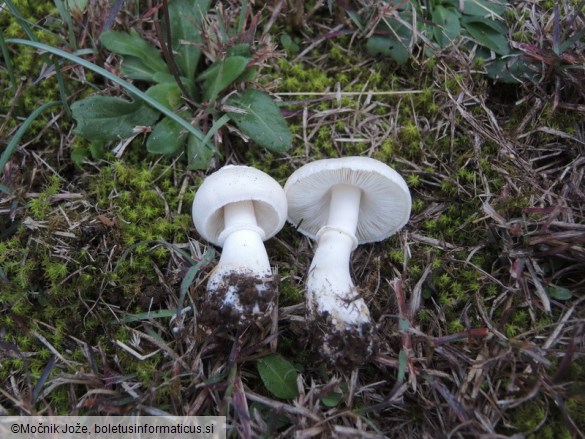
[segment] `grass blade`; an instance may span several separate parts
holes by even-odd
[[[6,43],[19,44],[29,46],[48,52],[78,64],[92,71],[101,75],[123,87],[128,92],[136,96],[155,109],[172,119],[200,140],[203,141],[205,137],[203,133],[178,115],[143,92],[133,85],[102,68],[94,64],[72,54],[48,45],[42,43],[20,39],[7,39]],[[213,145],[208,142],[206,146],[215,152],[218,153]]]
[[[165,309],[150,311],[141,313],[128,315],[120,319],[118,323],[128,323],[159,318],[164,318],[171,317],[176,314],[175,310]]]
[[[57,101],[53,101],[48,103],[44,104],[33,111],[29,116],[22,124],[8,144],[6,148],[0,157],[0,177],[3,173],[4,167],[8,161],[10,157],[16,148],[20,140],[26,131],[36,118],[42,113],[46,110],[52,107],[60,105],[62,103]]]
[[[75,29],[69,8],[63,0],[54,0],[54,3],[62,20],[66,23],[68,38],[70,46],[74,49],[78,48],[74,30]]]
[[[12,62],[8,48],[1,32],[0,33],[0,48],[3,58],[5,61],[6,68],[12,88],[15,95],[17,88],[16,80],[12,66]]]
[[[214,123],[207,133],[203,141],[203,144],[207,143],[213,136],[216,132],[228,122],[229,122],[230,118],[227,114],[225,114],[216,121]]]
[[[33,404],[36,403],[39,396],[46,381],[56,364],[57,356],[53,355],[49,361],[33,390],[32,399]]]
[[[142,245],[153,244],[157,244],[162,245],[168,249],[174,251],[182,257],[192,265],[196,265],[197,263],[189,254],[180,248],[172,244],[162,240],[145,240],[134,244],[128,247],[122,254],[119,258],[112,272],[116,272],[124,261],[130,252]]]
[[[194,265],[195,266],[190,267],[186,275],[181,284],[180,291],[180,295],[177,308],[176,314],[178,319],[180,318],[182,306],[183,303],[189,288],[193,281],[196,275],[199,271],[202,266],[209,263],[215,257],[215,252],[211,249],[206,251],[201,260]]]
[[[61,72],[56,62],[52,61],[49,57],[43,56],[44,59],[50,64],[54,66],[62,104],[67,115],[71,118],[71,112],[67,100],[67,93]],[[19,12],[14,5],[11,0],[5,0],[4,2],[10,12],[16,19],[27,35],[31,42],[39,43],[34,33],[28,24],[28,20],[21,16]],[[8,39],[4,42],[11,42]]]

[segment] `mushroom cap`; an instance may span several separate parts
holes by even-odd
[[[257,225],[263,232],[262,240],[267,240],[276,234],[283,226],[286,220],[287,210],[287,203],[285,194],[279,183],[267,174],[255,168],[244,166],[227,165],[207,177],[197,191],[193,202],[192,211],[193,221],[198,232],[204,239],[218,246],[224,246],[220,236],[225,227],[224,218],[224,206],[233,203],[243,201],[253,201]]]
[[[313,239],[322,227],[327,225],[332,187],[339,184],[356,186],[362,190],[359,217],[355,235],[359,244],[384,240],[405,225],[409,218],[411,207],[411,197],[406,182],[396,171],[380,161],[366,157],[346,157],[314,161],[296,170],[289,178],[284,187],[288,202],[288,221],[297,226],[300,232]]]

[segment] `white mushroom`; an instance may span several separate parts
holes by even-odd
[[[271,177],[259,170],[245,166],[232,166],[228,165],[206,178],[195,195],[192,211],[195,226],[200,235],[208,241],[218,246],[223,247],[219,263],[210,276],[207,287],[208,296],[200,320],[207,324],[224,324],[228,326],[238,326],[268,315],[273,309],[276,296],[276,285],[263,241],[272,237],[282,228],[286,220],[287,202],[282,187]]]
[[[306,284],[306,301],[308,317],[318,328],[317,336],[322,340],[324,354],[330,362],[344,366],[353,366],[365,362],[374,353],[373,327],[368,307],[353,283],[349,270],[351,253],[359,244],[384,240],[406,224],[410,215],[411,203],[410,193],[404,179],[392,168],[374,159],[363,157],[346,157],[312,162],[295,171],[286,182],[284,189],[288,202],[288,218],[300,232],[317,241],[317,248],[311,264]]]

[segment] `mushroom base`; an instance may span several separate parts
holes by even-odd
[[[318,345],[321,349],[321,353],[327,360],[331,364],[341,369],[352,369],[362,365],[371,359],[376,350],[376,345],[374,341],[374,328],[372,324],[368,322],[348,323],[341,327],[332,317],[329,313],[326,312],[311,316],[314,320],[311,329]]]
[[[277,281],[273,275],[262,275],[250,271],[233,270],[217,273],[210,278],[207,288],[207,296],[204,305],[200,307],[201,312],[199,320],[202,325],[209,327],[222,326],[228,328],[240,327],[268,316],[272,311],[276,301]]]

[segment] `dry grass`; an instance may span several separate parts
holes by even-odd
[[[56,413],[226,415],[233,437],[359,438],[396,437],[412,438],[585,437],[584,331],[585,327],[585,133],[582,83],[570,82],[579,93],[567,93],[555,75],[546,82],[511,87],[491,84],[469,67],[472,62],[459,50],[433,60],[417,57],[411,67],[400,68],[363,57],[356,41],[314,37],[340,31],[338,18],[329,18],[320,3],[308,12],[316,26],[302,29],[306,48],[294,61],[336,79],[310,93],[285,89],[283,77],[295,75],[281,65],[278,77],[262,85],[287,102],[296,135],[293,151],[280,156],[248,150],[225,134],[224,163],[257,164],[281,180],[302,164],[318,158],[349,155],[371,155],[396,167],[410,183],[415,205],[410,223],[388,242],[363,246],[354,251],[352,271],[377,323],[378,353],[370,364],[352,371],[340,371],[326,364],[312,349],[302,302],[289,294],[301,292],[314,246],[288,226],[266,245],[281,278],[281,306],[270,319],[235,333],[216,328],[201,328],[191,310],[199,307],[213,262],[203,265],[182,304],[178,288],[190,265],[178,248],[197,261],[205,259],[205,246],[191,226],[187,234],[174,232],[173,250],[132,274],[112,276],[120,259],[141,260],[139,252],[125,252],[128,226],[117,199],[132,184],[104,171],[116,165],[104,160],[86,164],[83,171],[71,165],[68,155],[74,139],[62,114],[54,114],[34,138],[23,144],[5,167],[1,183],[15,190],[0,199],[1,241],[17,236],[22,249],[4,248],[3,264],[28,248],[23,265],[37,253],[49,261],[65,261],[68,269],[58,286],[79,285],[84,273],[98,281],[90,288],[78,287],[74,295],[48,299],[52,305],[63,304],[64,313],[25,315],[6,302],[0,302],[0,357],[7,366],[1,366],[0,413],[37,414]],[[139,162],[131,147],[125,158],[128,168],[144,166],[155,173],[152,184],[162,207],[158,219],[172,221],[189,212],[191,195],[205,174],[185,171],[180,161]],[[264,388],[255,365],[257,359],[276,351],[299,367],[297,399],[280,401]],[[125,320],[131,313],[183,309],[174,317]],[[277,12],[297,3],[280,1],[269,7],[269,27],[280,21]],[[11,273],[0,272],[0,290],[14,294],[17,288]],[[530,26],[548,27],[535,6]],[[31,199],[47,203],[40,217],[32,211]],[[342,396],[332,408],[323,399],[334,391]],[[101,194],[104,178],[116,181],[110,192]],[[331,60],[331,50],[338,49],[348,62]],[[60,141],[50,145],[42,143],[47,131]],[[7,110],[0,125],[6,128],[15,109]],[[59,188],[48,195],[51,177],[60,181]],[[44,277],[35,290],[39,296],[50,281]],[[148,243],[144,252],[152,254],[162,244]],[[343,87],[336,82],[343,73],[350,79]],[[546,33],[534,43],[547,48]],[[33,292],[25,300],[41,307]],[[1,135],[4,142],[14,133],[10,128]],[[163,189],[166,180],[177,192]]]

